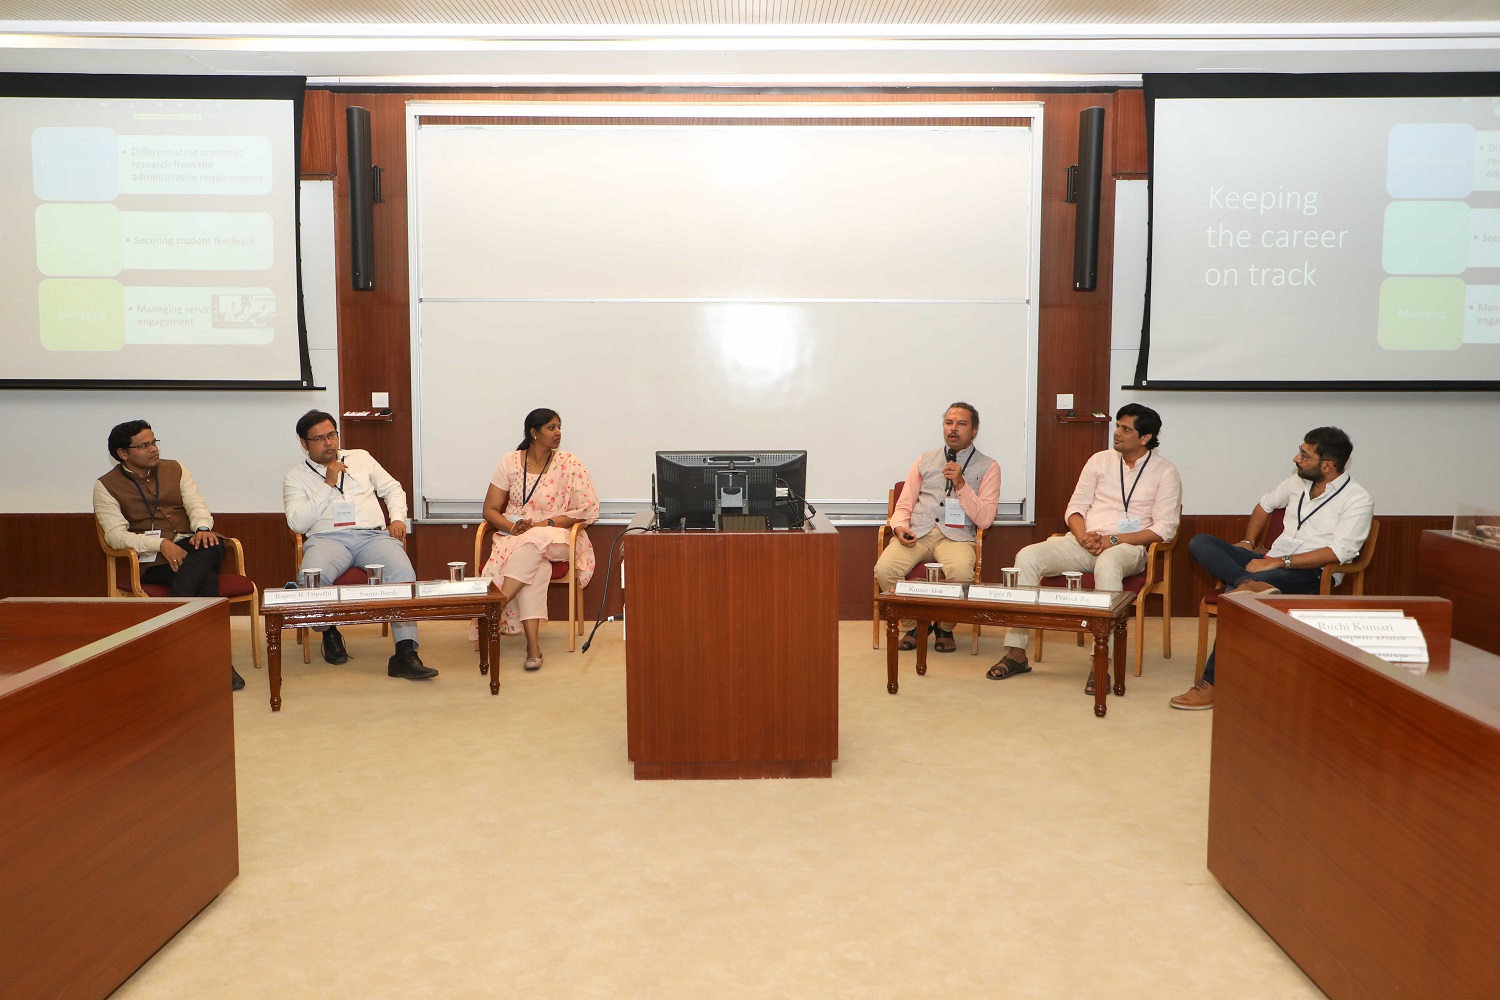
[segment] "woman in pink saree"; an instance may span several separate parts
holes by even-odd
[[[488,488],[484,506],[484,519],[496,529],[492,553],[482,572],[495,580],[506,600],[501,627],[503,634],[525,633],[527,647],[524,670],[539,670],[543,661],[538,638],[540,622],[547,620],[547,590],[551,577],[551,561],[566,561],[570,528],[576,523],[588,524],[598,517],[598,500],[586,468],[574,455],[559,450],[561,439],[561,418],[551,409],[541,408],[531,411],[524,420],[524,437],[515,450],[503,456]],[[586,532],[578,532],[576,563],[580,589],[588,583],[595,569],[595,556]]]

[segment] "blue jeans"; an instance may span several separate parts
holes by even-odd
[[[393,583],[415,581],[415,573],[403,545],[384,529],[344,529],[306,536],[300,569],[311,566],[320,569],[322,584],[329,585],[351,567],[377,563],[383,564],[383,581]],[[395,642],[417,639],[417,626],[410,622],[392,623],[391,631]]]
[[[1190,539],[1189,550],[1192,558],[1228,587],[1232,588],[1251,580],[1268,583],[1284,593],[1317,593],[1321,580],[1321,569],[1288,569],[1280,567],[1251,573],[1245,568],[1250,561],[1263,557],[1259,554],[1214,536],[1199,534]],[[1216,646],[1208,655],[1202,679],[1211,685],[1214,681]]]

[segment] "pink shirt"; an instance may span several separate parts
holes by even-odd
[[[1138,460],[1134,469],[1129,468],[1115,450],[1104,450],[1093,455],[1084,466],[1065,514],[1065,519],[1076,513],[1084,516],[1086,531],[1113,534],[1121,531],[1120,522],[1127,514],[1125,497],[1129,496],[1128,515],[1140,520],[1140,530],[1152,530],[1166,543],[1175,536],[1180,521],[1181,487],[1180,476],[1175,466],[1155,451],[1149,451]]]

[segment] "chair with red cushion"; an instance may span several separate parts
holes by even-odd
[[[256,585],[244,573],[244,558],[241,544],[237,539],[221,535],[221,543],[227,548],[219,577],[219,595],[232,603],[248,603],[250,607],[252,660],[256,669],[260,669],[262,662],[259,594]],[[96,519],[96,538],[106,557],[106,597],[170,597],[170,586],[142,582],[138,552],[129,548],[114,549],[106,543],[102,527]]]
[[[581,522],[575,522],[569,531],[568,556],[566,561],[552,561],[550,585],[567,586],[569,652],[576,651],[577,637],[583,634],[582,590],[579,584],[577,572],[577,541],[579,532],[586,526]],[[485,545],[487,538],[495,531],[495,527],[482,519],[477,527],[474,548],[474,575],[481,575],[485,563]]]
[[[883,553],[890,537],[889,521],[905,486],[905,479],[895,483],[888,496],[888,509],[886,523],[878,528],[876,559]],[[879,584],[872,577],[873,599],[873,648],[879,649],[881,630],[880,609],[878,604]],[[973,582],[981,582],[984,529],[977,527],[975,545],[976,551]],[[919,563],[905,576],[909,580],[925,580],[925,570],[923,564]],[[971,655],[977,655],[980,626],[975,625],[971,647]]]
[[[1171,655],[1171,613],[1172,571],[1171,556],[1179,537],[1175,535],[1169,543],[1151,543],[1147,548],[1146,567],[1143,572],[1125,578],[1122,582],[1123,589],[1136,594],[1135,611],[1134,676],[1141,676],[1142,670],[1146,600],[1154,594],[1162,599],[1163,657],[1169,659]],[[1067,583],[1062,575],[1042,578],[1040,585],[1046,587],[1063,587]],[[1040,662],[1044,652],[1044,632],[1038,628],[1036,632],[1035,659]],[[1093,573],[1085,573],[1080,584],[1084,589],[1091,590],[1095,584]],[[1084,644],[1083,633],[1077,633],[1078,646]]]
[[[1369,533],[1356,560],[1349,564],[1326,565],[1322,568],[1319,593],[1324,596],[1332,593],[1334,575],[1341,575],[1350,585],[1350,593],[1357,596],[1364,593],[1364,576],[1374,553],[1380,526],[1378,520],[1372,519]],[[1208,649],[1208,619],[1216,616],[1219,599],[1226,590],[1221,584],[1205,595],[1199,605],[1198,645],[1195,682],[1201,681],[1205,669]],[[1285,508],[1270,513],[1263,535],[1264,541],[1257,551],[1265,552],[1282,532],[1284,527]]]

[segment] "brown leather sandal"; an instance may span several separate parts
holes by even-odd
[[[986,677],[993,680],[1001,680],[1021,674],[1032,672],[1028,661],[1016,661],[1008,657],[1004,657],[988,669]]]
[[[903,635],[898,643],[898,649],[905,651],[915,650],[917,645],[915,630],[910,630]]]

